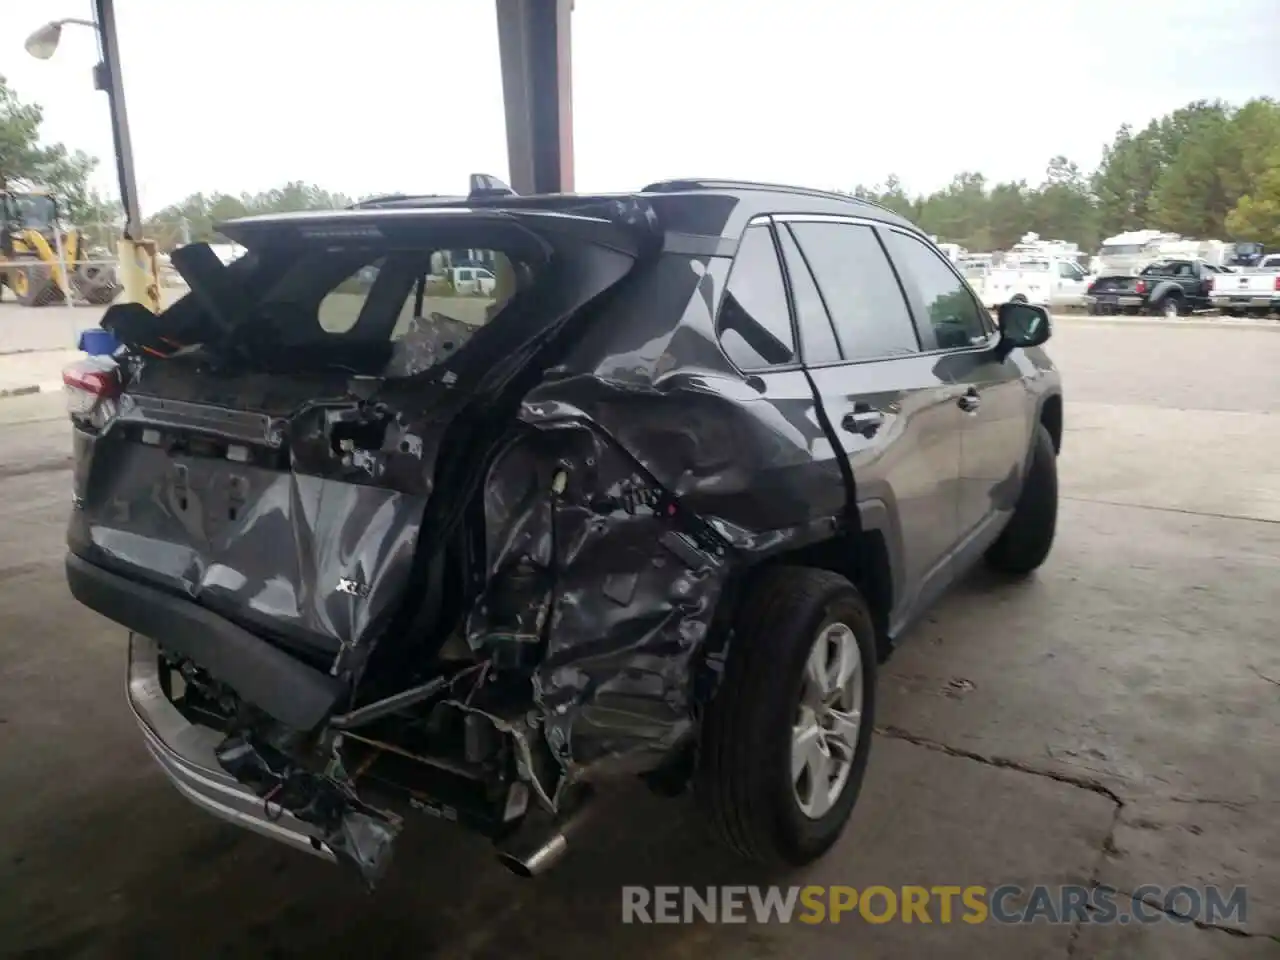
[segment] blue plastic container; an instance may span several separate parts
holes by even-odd
[[[114,336],[108,331],[100,329],[89,329],[81,332],[78,345],[80,350],[91,355],[112,355],[120,345]]]

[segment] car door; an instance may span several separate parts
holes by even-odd
[[[895,629],[946,586],[946,560],[958,537],[957,491],[962,413],[955,402],[954,387],[937,374],[936,358],[923,354],[908,303],[873,222],[842,218],[798,215],[775,217],[800,335],[802,359],[852,469],[859,509],[866,524],[882,523],[893,566],[896,605],[890,620]]]
[[[1057,289],[1051,301],[1051,307],[1077,306],[1082,303],[1086,288],[1084,272],[1079,267],[1067,260],[1061,260],[1056,263],[1058,275]]]
[[[1185,288],[1190,305],[1195,308],[1200,308],[1207,305],[1212,287],[1211,279],[1215,275],[1215,270],[1211,265],[1201,261],[1196,261],[1188,265],[1192,274]]]
[[[994,350],[999,339],[990,317],[946,259],[917,235],[896,228],[885,231],[886,244],[917,313],[924,321],[919,328],[924,348],[932,353],[940,377],[956,387],[955,402],[961,413],[960,462],[958,493],[958,527],[963,545],[982,548],[996,535],[1015,504],[1030,447],[1033,409],[1022,379],[1024,358],[1017,352],[1001,359]]]
[[[776,529],[844,515],[848,499],[839,460],[842,454],[835,450],[822,422],[815,393],[800,363],[794,334],[789,298],[772,225],[766,217],[747,227],[736,253],[717,315],[717,337],[726,356],[748,379],[760,402],[753,405],[764,435],[775,432],[778,440],[770,455],[757,457],[751,476],[740,480],[750,491],[752,523],[763,529]],[[772,445],[766,438],[738,437],[736,443],[747,448],[766,449]],[[685,500],[696,510],[697,499],[695,494]]]

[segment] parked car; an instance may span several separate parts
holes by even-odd
[[[1261,316],[1280,311],[1280,254],[1272,254],[1263,257],[1256,267],[1238,269],[1226,275],[1221,275],[1213,279],[1210,297],[1211,304],[1229,317],[1249,314]]]
[[[510,868],[529,876],[553,864],[594,801],[592,784],[637,773],[662,793],[693,787],[714,831],[745,858],[802,865],[833,845],[853,809],[871,750],[877,664],[945,589],[979,561],[1017,577],[1043,563],[1054,539],[1063,408],[1060,377],[1043,351],[1051,318],[1036,305],[1005,304],[994,323],[949,261],[914,225],[873,203],[817,191],[728,181],[666,181],[629,196],[482,196],[463,201],[392,199],[345,211],[280,214],[220,226],[252,254],[227,267],[191,251],[175,260],[195,292],[156,317],[136,306],[114,306],[102,320],[124,345],[119,355],[66,370],[76,455],[66,574],[75,598],[131,631],[127,691],[148,749],[180,790],[208,812],[377,878],[407,817],[428,813],[493,837]],[[483,326],[446,330],[452,349],[415,366],[415,345],[389,341],[435,250],[479,244],[508,259],[527,282]],[[351,329],[323,333],[316,313],[327,292],[371,261],[383,264]],[[430,337],[433,313],[411,324]]]
[[[1146,313],[1173,318],[1209,307],[1213,278],[1224,273],[1226,269],[1198,260],[1163,260],[1149,264],[1136,275],[1101,276],[1088,287],[1087,302],[1091,314],[1126,313],[1131,314]]]

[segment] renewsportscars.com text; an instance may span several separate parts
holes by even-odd
[[[997,887],[946,885],[869,886],[861,889],[850,886],[745,886],[695,887],[670,886],[623,886],[622,891],[622,923],[838,923],[844,920],[870,923],[1013,924],[1038,923],[1147,924],[1165,922],[1245,923],[1247,910],[1247,889],[1240,887],[1142,886],[1129,893],[1081,885],[1036,886],[1002,885]]]

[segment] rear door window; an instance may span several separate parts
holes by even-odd
[[[808,364],[820,364],[840,361],[842,357],[831,320],[810,270],[790,230],[785,228],[778,232],[791,289],[799,335],[801,359]]]
[[[797,358],[782,273],[770,227],[757,224],[746,229],[733,264],[717,320],[717,330],[725,353],[740,369],[747,371],[791,364]]]
[[[833,222],[798,222],[787,224],[812,272],[832,320],[845,358],[862,361],[909,355],[919,352],[920,346],[904,294],[874,230],[868,225]]]

